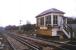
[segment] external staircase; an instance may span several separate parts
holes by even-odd
[[[68,26],[69,25],[64,25],[62,29],[62,30],[69,40],[72,36],[73,34],[73,32],[72,27]]]
[[[62,30],[67,37],[70,38],[70,32],[65,31],[65,29],[62,29]]]

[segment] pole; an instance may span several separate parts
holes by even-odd
[[[21,31],[21,24],[22,20],[20,20],[19,31]]]

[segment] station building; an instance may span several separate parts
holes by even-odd
[[[37,33],[38,35],[51,36],[63,36],[69,38],[70,38],[70,33],[68,33],[64,27],[64,24],[66,28],[67,26],[66,27],[67,21],[67,17],[64,16],[65,13],[64,12],[54,8],[51,9],[47,10],[43,12],[36,16],[36,25],[38,28],[37,29]]]

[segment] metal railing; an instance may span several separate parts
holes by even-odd
[[[70,25],[66,24],[63,24],[63,29],[69,34],[70,32],[70,40],[72,40],[74,38],[73,35],[75,32],[74,33],[71,23]]]

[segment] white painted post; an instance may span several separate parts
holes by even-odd
[[[36,18],[36,26],[38,26],[38,18]]]
[[[44,28],[46,25],[46,17],[44,15]]]
[[[67,17],[66,19],[66,25],[67,23]]]
[[[38,25],[40,25],[40,17],[38,20]]]
[[[64,21],[63,17],[64,19],[64,15],[63,14],[59,16],[60,18],[60,24],[63,28]]]
[[[51,14],[51,25],[53,28],[53,14]]]
[[[58,26],[61,26],[62,21],[61,16],[58,15],[57,19],[58,21]]]

